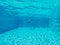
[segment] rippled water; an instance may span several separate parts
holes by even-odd
[[[60,15],[59,11],[60,13],[59,0],[51,1],[46,0],[46,1],[31,0],[27,1],[29,0],[8,0],[10,1],[6,0],[0,0],[0,45],[60,45],[60,16],[58,15]]]

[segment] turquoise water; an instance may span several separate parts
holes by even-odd
[[[60,45],[60,12],[59,14],[60,10],[60,5],[59,7],[60,3],[59,4],[60,1],[58,0],[52,0],[54,1],[50,0],[39,0],[41,1],[37,0],[0,0],[0,45]]]

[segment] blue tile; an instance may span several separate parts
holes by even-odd
[[[24,0],[14,0],[20,2],[24,2]]]
[[[50,18],[48,17],[40,17],[30,16],[32,17],[26,16],[18,16],[20,17],[14,16],[18,14],[7,12],[7,10],[3,7],[1,5],[0,10],[1,8],[0,13],[0,33],[3,33],[8,31],[11,30],[15,29],[19,27],[26,27],[33,28],[31,27],[35,28],[39,27],[40,28],[45,28],[49,27],[50,23]],[[22,15],[22,14],[21,13],[21,15]]]
[[[56,18],[56,20],[60,20],[60,16]]]
[[[15,29],[19,27],[19,21],[17,17],[10,17],[12,18],[7,17],[3,18],[2,16],[3,19],[0,18],[0,33],[7,32],[7,31]]]
[[[50,19],[51,18],[45,17],[31,17],[27,16],[29,17],[20,17],[20,27],[40,27],[44,28],[45,27],[49,27]]]
[[[4,15],[5,11],[4,13],[1,13],[0,18],[0,33],[3,33],[8,31],[11,30],[15,29],[19,27],[19,20],[17,16],[12,15],[10,16],[9,14],[7,15],[8,14]]]
[[[60,18],[58,16],[56,19],[56,22],[59,26],[60,24]]]

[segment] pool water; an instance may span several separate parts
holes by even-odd
[[[41,1],[43,0],[38,1],[40,0],[28,0],[30,1],[26,0],[8,0],[10,1],[6,0],[0,0],[0,45],[60,45],[60,15],[59,11],[60,13],[59,0],[53,0],[55,1],[50,0],[49,2],[49,0],[43,1],[45,0]]]

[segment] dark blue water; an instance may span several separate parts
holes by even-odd
[[[19,24],[19,20],[17,16],[14,16],[13,12],[12,14],[11,14],[5,10],[6,9],[2,6],[0,6],[0,33],[8,32],[6,31],[12,30],[16,28],[18,28]]]
[[[48,17],[40,17],[30,16],[32,17],[26,16],[21,16],[19,17],[20,21],[20,27],[28,27],[32,28],[30,27],[37,28],[46,28],[50,26],[49,22],[50,24],[50,18]]]
[[[14,13],[8,12],[6,9],[6,7],[0,6],[0,13],[1,11],[0,16],[0,33],[7,32],[7,31],[15,29],[19,27],[24,27],[37,28],[48,28],[50,24],[49,25],[50,21],[50,18],[48,17],[42,17],[30,16],[32,17],[28,16],[14,16],[18,14],[13,15],[15,14]],[[21,15],[22,15],[22,14],[21,13]],[[28,15],[29,15],[29,14],[28,13]],[[38,15],[38,14],[37,13],[37,15]]]

